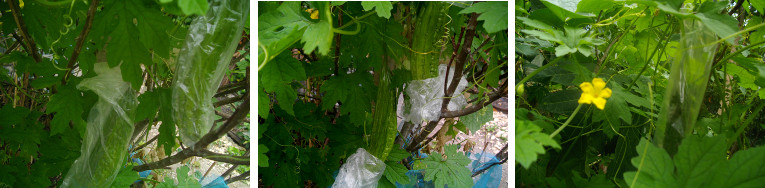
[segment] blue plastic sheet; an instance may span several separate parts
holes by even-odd
[[[207,177],[201,179],[200,182],[200,183],[202,186],[202,188],[229,188],[224,179],[220,176],[215,175],[213,176],[205,176]]]
[[[133,152],[131,153],[130,154],[130,160],[138,165],[142,165],[145,163],[139,158],[137,158],[133,156],[138,152]],[[152,170],[148,170],[140,172],[139,173],[140,178],[149,178],[147,177],[151,174]],[[141,182],[141,180],[136,180],[135,183],[137,183]],[[132,146],[131,146],[129,150],[132,150]]]
[[[475,177],[473,177],[474,183],[473,188],[492,188],[499,187],[501,181],[502,175],[502,165],[498,164],[491,166],[491,164],[498,163],[499,161],[494,154],[486,153],[472,153],[468,152],[468,156],[473,162],[469,164],[468,168],[474,173],[484,169],[489,168],[487,170]]]

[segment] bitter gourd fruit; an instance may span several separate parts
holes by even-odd
[[[199,17],[192,22],[184,45],[181,50],[175,72],[172,91],[173,99],[173,117],[179,129],[181,138],[184,144],[191,146],[210,130],[215,118],[212,98],[220,84],[243,31],[244,24],[249,13],[249,1],[232,0],[211,1],[209,11],[205,16]]]
[[[444,13],[447,9],[448,4],[437,2],[430,2],[421,4],[417,9],[418,12],[415,17],[414,30],[412,40],[412,47],[410,66],[413,80],[420,80],[430,78],[437,76],[437,69],[439,62],[438,50],[440,50],[439,44],[443,44],[443,41],[439,42],[441,40],[445,30],[444,26],[447,22],[449,18]]]
[[[380,73],[377,97],[375,103],[375,110],[373,115],[373,119],[370,143],[368,150],[373,155],[379,159],[384,161],[392,148],[397,132],[396,99],[397,93],[395,87],[391,87],[391,75],[386,66],[382,66],[384,67]]]
[[[94,69],[98,76],[83,80],[77,87],[81,90],[91,90],[97,94],[99,98],[97,102],[92,108],[88,116],[86,134],[81,149],[81,155],[75,160],[65,177],[61,187],[109,187],[112,183],[120,169],[126,156],[134,127],[133,121],[134,113],[137,103],[135,92],[128,83],[123,81],[119,67],[109,68],[106,62],[95,64]]]

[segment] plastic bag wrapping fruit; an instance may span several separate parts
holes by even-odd
[[[409,105],[410,109],[408,114],[405,117],[405,121],[409,121],[415,123],[419,123],[423,120],[430,121],[434,121],[439,119],[441,112],[442,100],[444,96],[444,81],[447,67],[443,64],[440,64],[438,69],[439,71],[438,77],[411,81],[408,85],[406,89],[407,94],[410,98]],[[461,92],[466,88],[468,84],[467,80],[463,76],[460,80],[452,98],[446,108],[451,111],[458,110],[465,106],[467,102]],[[451,67],[448,79],[450,84],[453,77],[455,68]]]
[[[62,183],[62,187],[109,187],[119,171],[127,154],[130,140],[134,127],[133,120],[134,112],[137,102],[135,92],[128,83],[123,81],[119,67],[109,68],[106,62],[95,64],[94,69],[97,76],[83,80],[77,87],[80,91],[90,90],[96,93],[99,99],[91,109],[87,119],[87,131],[81,149],[81,154],[72,165]]]
[[[215,118],[212,99],[221,82],[242,35],[242,31],[249,12],[249,1],[229,0],[211,1],[210,8],[205,16],[198,17],[193,20],[184,44],[180,52],[172,88],[173,102],[173,116],[179,128],[181,139],[185,145],[191,146],[211,129]]]
[[[718,45],[709,45],[717,40],[716,35],[700,21],[693,19],[684,19],[683,29],[681,33],[680,48],[670,55],[669,60],[672,64],[672,67],[666,89],[665,98],[662,110],[659,117],[659,121],[654,139],[658,145],[667,150],[670,155],[674,155],[681,140],[686,136],[691,134],[700,110],[702,100],[707,88],[708,79],[711,71],[712,62]]]
[[[342,166],[332,186],[334,188],[372,188],[377,187],[377,183],[382,176],[385,169],[385,163],[381,160],[375,157],[362,148],[358,148],[356,152],[350,156]]]

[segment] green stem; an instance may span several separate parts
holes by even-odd
[[[335,29],[341,30],[357,22],[360,20],[372,15],[376,14],[376,10],[374,11],[372,11],[366,14],[361,16],[361,17],[354,19],[350,22],[349,22],[338,28]]]
[[[517,88],[521,85],[522,85],[532,77],[536,75],[536,74],[549,67],[558,62],[561,58],[562,57],[559,57],[557,58],[551,62],[537,69],[530,74],[524,78],[517,84],[516,84],[515,88]]]
[[[70,3],[74,3],[74,0],[56,1],[54,2],[46,0],[34,0],[34,2],[47,6],[56,7],[64,6]]]
[[[765,44],[765,41],[761,41],[756,43],[755,43],[738,50],[737,51],[726,56],[715,64],[713,68],[714,69],[716,69],[724,63],[722,62],[724,62],[730,59],[734,56],[739,54],[742,52],[754,47],[758,46],[762,44]]]
[[[761,27],[765,26],[765,23],[761,23],[763,24],[756,25],[745,29],[727,36],[723,38],[722,38],[717,41],[707,44],[703,45],[705,46],[716,45],[714,44],[720,43],[723,41],[735,36],[751,31],[760,27]]]
[[[353,31],[348,31],[342,30],[338,28],[332,28],[331,30],[335,33],[337,33],[345,35],[355,35],[359,33],[360,31],[360,24],[358,23],[356,23],[356,29]]]
[[[569,117],[565,123],[560,127],[551,134],[550,133],[550,138],[552,138],[564,129],[573,119],[578,112],[582,105],[581,102],[574,111]]]
[[[645,66],[643,67],[638,75],[631,83],[626,89],[626,90],[630,90],[630,88],[636,84],[636,82],[649,66],[650,64],[650,62],[656,54],[656,53],[659,49],[659,45],[657,44],[650,57],[647,59],[646,60]],[[666,46],[669,42],[670,37],[669,33],[671,33],[671,31],[674,31],[674,27],[670,31],[669,27],[664,35],[665,36],[667,36],[665,41],[664,42],[664,46],[663,44],[661,49],[667,48],[666,47]],[[655,68],[658,69],[658,67]]]
[[[738,139],[741,135],[746,129],[753,119],[758,115],[765,105],[765,103],[761,103],[745,121],[744,121],[742,126],[737,130],[735,135],[736,135],[734,140]]]
[[[260,62],[258,69],[259,72],[268,62],[270,60],[267,48],[259,41],[258,42],[259,47],[263,50],[265,57],[262,62]]]

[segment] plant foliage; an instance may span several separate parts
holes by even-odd
[[[564,1],[550,0],[532,1],[516,0],[515,4],[516,16],[515,54],[516,124],[516,186],[521,187],[744,187],[763,183],[760,170],[752,168],[762,156],[765,127],[759,125],[763,120],[763,64],[758,58],[765,51],[762,33],[763,21],[762,3],[746,1],[622,1],[600,0]],[[601,78],[612,91],[603,109],[579,101],[582,91],[579,84]]]

